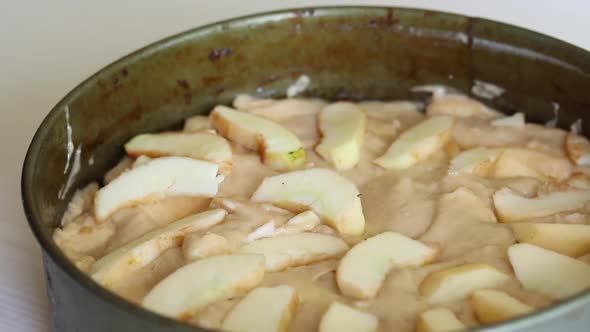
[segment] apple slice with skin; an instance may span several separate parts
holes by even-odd
[[[198,260],[180,268],[158,283],[143,299],[142,306],[147,309],[166,316],[182,320],[189,320],[191,316],[211,303],[239,295],[255,287],[262,281],[264,274],[264,257],[260,255],[223,255]]]
[[[147,233],[135,240],[113,251],[99,259],[92,267],[90,274],[93,279],[107,288],[120,277],[124,275],[143,268],[155,259],[162,253],[168,249],[180,246],[184,237],[189,234],[198,231],[209,228],[223,221],[227,213],[224,209],[214,209],[190,216],[171,223],[161,228],[156,229]]]
[[[359,236],[364,232],[365,222],[361,204],[360,195],[357,188],[351,181],[334,171],[327,169],[314,168],[305,170],[291,172],[265,178],[252,197],[253,202],[269,202],[279,207],[297,212],[312,210],[325,222],[334,228],[341,234],[345,236]]]
[[[578,257],[590,253],[590,225],[580,224],[559,224],[537,223],[515,223],[510,225],[518,242],[528,243],[572,257]]]
[[[430,118],[406,130],[393,142],[384,155],[373,161],[383,168],[400,170],[406,169],[415,164],[428,158],[434,153],[447,145],[451,137],[451,132],[454,122],[453,116],[437,115]]]
[[[502,188],[494,193],[493,197],[493,201],[497,216],[504,223],[518,222],[533,218],[548,216],[561,212],[565,212],[580,209],[590,201],[590,190],[585,190],[562,192],[553,192],[541,197],[529,198],[518,195],[508,188]]]
[[[219,164],[221,170],[231,169],[232,152],[229,143],[225,139],[220,136],[208,133],[179,133],[144,134],[136,136],[126,143],[125,147],[127,154],[133,157],[137,157],[143,155],[151,157],[176,156],[181,156],[213,162]]]
[[[425,297],[429,303],[434,304],[457,301],[466,298],[475,290],[485,288],[493,288],[501,285],[510,279],[510,276],[489,265],[480,263],[470,263],[432,272],[424,279],[419,288],[421,294]]]
[[[112,213],[121,208],[158,200],[170,196],[197,196],[212,197],[217,194],[218,186],[224,177],[217,177],[218,168],[217,164],[184,157],[164,157],[152,160],[140,166],[125,172],[97,192],[94,203],[95,218],[99,222],[106,220]]]
[[[590,141],[585,137],[573,133],[569,133],[566,137],[565,144],[565,149],[570,160],[577,165],[590,165]]]
[[[518,279],[525,289],[533,291],[558,299],[564,299],[589,288],[590,286],[590,265],[570,257],[527,243],[521,243],[510,246],[508,250],[508,257]]]
[[[374,315],[360,311],[343,304],[337,302],[333,302],[323,316],[320,322],[318,332],[376,332],[378,328],[379,323],[378,319]]]
[[[264,164],[276,170],[285,171],[296,169],[302,167],[306,160],[306,156],[304,148],[300,140],[291,132],[277,123],[259,116],[239,111],[223,106],[216,106],[210,115],[213,127],[223,136],[247,148],[259,151]]]
[[[346,253],[339,265],[337,271],[337,282],[341,292],[345,295],[359,299],[370,299],[375,297],[389,271],[395,267],[411,267],[424,265],[434,260],[439,255],[439,250],[395,232],[384,232],[359,243]]]
[[[421,313],[419,316],[416,329],[416,332],[451,332],[464,330],[466,327],[456,316],[450,309],[444,308],[435,308]]]
[[[534,308],[520,301],[501,291],[487,289],[485,290],[478,290],[473,293],[471,299],[472,308],[479,321],[484,324],[489,324],[518,317],[534,311]]]
[[[290,286],[282,285],[275,287],[260,287],[253,290],[242,299],[229,313],[225,318],[221,327],[222,331],[237,332],[286,332],[290,322],[294,315],[299,301],[295,289]]]
[[[352,168],[357,165],[360,158],[360,151],[367,124],[367,120],[366,115],[361,108],[355,104],[348,102],[339,102],[325,106],[318,115],[318,120],[319,130],[322,136],[320,144],[315,147],[315,151],[326,160],[330,161],[337,170],[344,170]]]
[[[490,149],[483,147],[471,149],[460,153],[450,161],[449,172],[450,175],[454,175],[462,173],[468,173],[480,176],[488,176],[493,168],[497,160],[501,153],[500,149]]]
[[[245,245],[238,249],[238,253],[251,254],[260,254],[265,256],[266,260],[266,270],[274,272],[290,267],[309,264],[322,260],[339,257],[347,251],[349,247],[344,241],[339,238],[332,236],[314,233],[299,233],[295,234],[260,239]]]

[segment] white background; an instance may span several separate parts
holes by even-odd
[[[20,0],[16,1],[0,0],[0,325],[0,331],[49,331],[48,312],[39,249],[28,228],[22,212],[19,187],[20,171],[26,148],[38,124],[55,103],[80,81],[114,60],[142,46],[175,33],[207,23],[244,14],[288,7],[342,4],[363,4],[401,6],[436,9],[488,18],[522,26],[560,38],[590,50],[590,24],[587,20],[590,15],[590,0],[505,0],[355,1],[201,0],[104,0],[100,1],[78,0]]]

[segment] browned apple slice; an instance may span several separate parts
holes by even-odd
[[[471,299],[472,307],[479,321],[484,324],[489,324],[518,317],[534,311],[534,308],[520,301],[501,291],[487,289],[485,290],[478,290],[473,293]]]
[[[440,251],[396,232],[384,232],[359,243],[346,253],[339,265],[337,272],[337,282],[342,293],[348,296],[360,299],[369,299],[375,297],[380,288],[383,281],[392,268],[397,267],[420,266],[432,261],[437,257]]]
[[[508,275],[489,265],[478,263],[471,263],[440,270],[430,273],[422,282],[419,289],[421,294],[427,298],[428,302],[433,304],[456,301],[466,298],[475,290],[485,288],[493,288],[501,285],[510,279]]]
[[[283,285],[275,287],[260,287],[253,290],[234,307],[225,318],[221,328],[224,331],[237,332],[286,332],[298,306],[298,299],[295,288],[289,286]]]
[[[213,302],[235,296],[247,291],[257,286],[264,276],[264,257],[260,255],[226,255],[207,258],[193,262],[177,270],[158,283],[143,299],[142,306],[157,313],[170,317],[183,320],[189,319],[197,312]]]
[[[590,286],[590,265],[570,257],[533,245],[526,243],[519,243],[511,246],[508,250],[508,256],[517,277],[525,289],[541,293],[554,298],[563,299],[574,295],[589,288]]]
[[[260,152],[262,161],[271,168],[282,171],[295,169],[300,167],[306,162],[306,156],[304,148],[300,140],[291,132],[277,123],[259,116],[244,112],[237,111],[228,107],[222,106],[216,106],[211,114],[211,120],[214,128],[223,136],[238,144]]]
[[[507,223],[516,222],[539,217],[549,216],[561,212],[565,212],[580,209],[590,201],[590,190],[586,190],[562,192],[553,192],[541,197],[532,198],[522,197],[506,187],[495,192],[493,196],[493,201],[497,216],[503,222]]]

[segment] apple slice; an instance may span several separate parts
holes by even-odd
[[[468,173],[480,176],[488,176],[493,168],[501,152],[499,149],[490,149],[483,147],[478,147],[460,153],[450,161],[449,172],[450,175],[454,175],[462,173]]]
[[[377,317],[371,314],[360,311],[343,304],[337,302],[333,302],[321,319],[318,332],[376,332],[379,324]]]
[[[417,323],[416,332],[451,332],[464,330],[466,327],[456,316],[450,309],[444,308],[437,308],[422,312],[420,315]]]
[[[126,143],[125,147],[127,154],[133,157],[144,155],[151,157],[174,156],[181,156],[208,161],[220,164],[220,168],[225,169],[231,167],[232,152],[229,143],[223,138],[217,135],[206,133],[179,133],[144,134],[136,136]]]
[[[421,294],[426,297],[428,302],[433,304],[456,301],[466,298],[475,290],[485,288],[493,288],[499,286],[509,280],[510,276],[489,265],[480,263],[471,263],[440,270],[430,273],[422,282],[419,289]]]
[[[536,223],[516,223],[510,225],[518,242],[528,243],[572,257],[578,257],[590,253],[590,225],[580,224],[558,224]]]
[[[274,104],[274,103],[284,101],[282,100],[278,100],[259,98],[250,95],[244,94],[239,94],[234,98],[233,105],[235,109],[244,110],[248,111],[257,108],[268,107]]]
[[[301,141],[291,132],[277,123],[253,114],[237,111],[228,107],[222,106],[216,106],[211,114],[212,123],[215,129],[223,136],[233,141],[250,149],[259,151],[264,164],[276,170],[282,171],[295,169],[300,167],[306,162],[306,155]]]
[[[168,249],[180,246],[184,237],[188,234],[205,229],[209,228],[223,221],[227,213],[224,209],[214,209],[190,216],[171,223],[161,228],[156,229],[147,233],[135,240],[115,250],[99,259],[92,267],[90,274],[93,279],[104,286],[108,287],[121,276],[143,268],[155,259],[162,253]]]
[[[195,233],[190,235],[184,239],[182,248],[184,257],[187,261],[192,261],[218,255],[227,254],[231,252],[231,249],[227,239],[224,237],[214,233],[208,233],[203,235],[199,233]]]
[[[508,256],[517,277],[525,289],[537,292],[558,299],[564,299],[584,290],[590,287],[590,265],[570,257],[527,243],[513,244],[508,250]]]
[[[191,133],[202,132],[210,128],[209,119],[209,117],[205,115],[196,115],[186,119],[185,122],[184,126],[183,131],[187,133]]]
[[[211,303],[239,295],[255,287],[262,281],[264,274],[264,257],[260,255],[223,255],[202,259],[189,264],[177,270],[158,283],[143,299],[142,306],[150,310],[160,314],[182,320],[189,320],[191,316]]]
[[[221,327],[222,331],[239,332],[286,332],[290,322],[294,315],[299,301],[295,289],[290,286],[282,285],[275,287],[260,287],[253,290],[240,301],[229,313],[225,318]]]
[[[348,102],[337,102],[329,105],[323,108],[318,117],[319,129],[322,136],[320,144],[316,146],[315,151],[326,160],[331,162],[337,170],[344,170],[352,168],[357,164],[360,158],[360,151],[367,124],[366,116],[362,109],[355,104]]]
[[[141,166],[125,172],[97,192],[95,197],[94,208],[95,217],[99,223],[106,220],[112,213],[121,208],[158,200],[170,196],[199,196],[212,197],[217,194],[218,186],[224,177],[217,176],[218,168],[217,164],[184,157],[165,157],[155,159]]]
[[[529,149],[519,148],[502,148],[502,152],[497,161],[493,170],[493,176],[498,178],[517,177],[534,177],[543,181],[550,180],[554,180],[560,182],[569,178],[572,172],[572,166],[567,158]]]
[[[370,299],[375,297],[389,271],[395,267],[421,266],[434,260],[438,255],[440,251],[422,243],[395,232],[384,232],[359,243],[346,253],[339,265],[337,271],[337,282],[341,292],[345,295],[359,299]]]
[[[518,112],[514,114],[513,115],[502,118],[497,119],[492,121],[491,123],[493,126],[504,127],[514,127],[521,128],[525,126],[525,117],[524,113],[520,112]]]
[[[498,118],[501,114],[489,108],[485,105],[474,99],[461,95],[456,94],[436,95],[435,93],[435,97],[431,103],[427,106],[426,113],[429,115],[447,115],[457,117],[474,117],[482,119],[493,119]]]
[[[565,212],[580,209],[590,201],[590,190],[586,190],[562,192],[553,192],[541,197],[531,198],[524,197],[519,195],[507,188],[502,188],[494,193],[493,197],[493,201],[497,216],[501,221],[506,223],[517,222],[533,218],[548,216],[561,212]]]
[[[577,165],[590,165],[590,141],[585,137],[573,133],[569,133],[566,137],[565,144],[565,149],[570,160]]]
[[[332,170],[316,168],[290,172],[265,178],[252,197],[253,202],[269,202],[279,207],[298,212],[313,210],[320,218],[345,236],[359,236],[364,232],[365,220],[363,214],[359,192],[355,185],[349,180]]]
[[[275,230],[275,235],[282,235],[298,233],[302,232],[311,231],[317,226],[321,223],[320,217],[313,211],[306,211],[301,213],[300,213],[288,220],[286,224],[280,227]]]
[[[430,118],[412,127],[405,131],[393,142],[384,155],[373,161],[383,168],[400,170],[406,169],[413,165],[430,157],[432,154],[441,149],[449,142],[454,121],[452,116],[438,115]]]
[[[296,234],[260,239],[245,245],[238,249],[238,253],[253,254],[261,254],[265,256],[266,260],[266,271],[279,271],[289,267],[304,265],[327,259],[339,257],[347,251],[349,247],[344,241],[339,238],[327,235],[312,233],[300,233]]]
[[[484,324],[489,324],[518,317],[534,311],[534,308],[517,300],[504,292],[495,290],[485,289],[487,290],[478,290],[473,293],[471,299],[472,308],[479,321]]]

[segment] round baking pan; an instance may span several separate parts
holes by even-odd
[[[517,27],[477,18],[416,9],[364,7],[330,7],[285,10],[238,18],[205,26],[168,38],[128,55],[103,69],[76,87],[51,110],[36,132],[25,159],[22,176],[22,198],[28,222],[43,250],[52,320],[55,331],[206,331],[187,324],[156,315],[130,303],[102,288],[68,261],[53,242],[51,235],[75,189],[91,181],[97,180],[123,156],[123,142],[136,134],[179,127],[186,116],[207,113],[215,104],[228,103],[238,92],[277,97],[302,74],[309,76],[312,82],[304,94],[329,99],[412,99],[421,97],[411,92],[411,87],[426,84],[444,84],[467,94],[483,81],[505,88],[505,93],[484,102],[505,112],[524,111],[530,121],[542,123],[558,116],[557,126],[566,128],[578,118],[589,124],[590,96],[590,53],[559,40]],[[481,328],[477,331],[587,331],[590,324],[590,293],[586,292],[549,308],[521,318]]]

